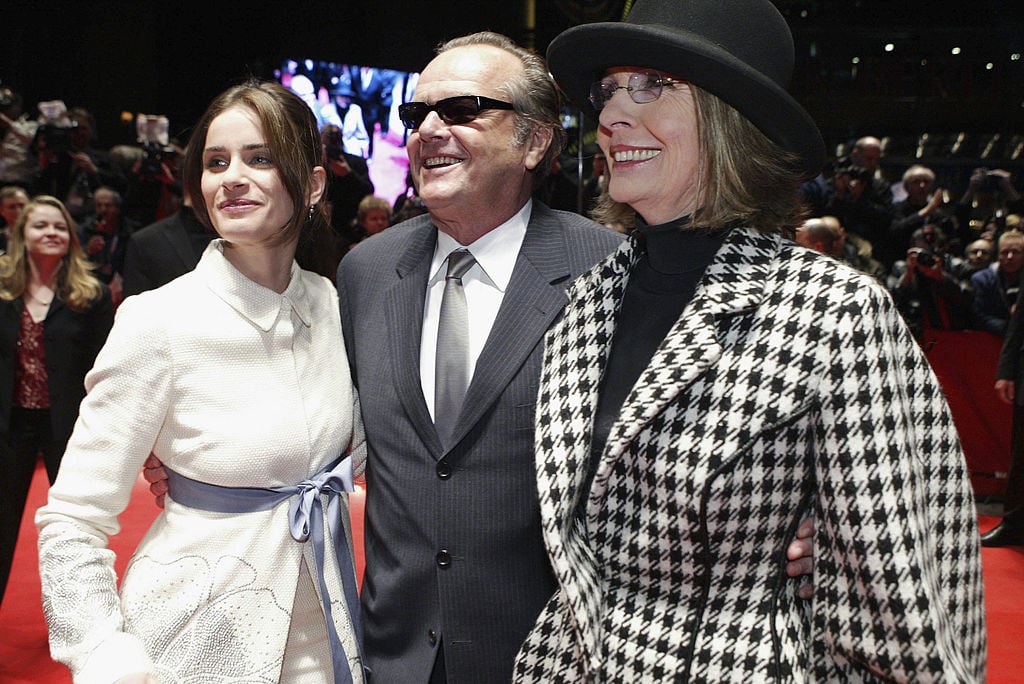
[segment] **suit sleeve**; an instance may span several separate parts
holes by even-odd
[[[819,394],[821,412],[815,435],[817,492],[813,617],[815,660],[832,659],[889,681],[984,681],[986,644],[979,538],[973,497],[958,436],[939,384],[885,292],[853,282],[827,350],[829,364]]]

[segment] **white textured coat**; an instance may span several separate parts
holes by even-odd
[[[195,270],[159,289],[128,298],[120,308],[112,333],[85,382],[89,391],[49,501],[37,514],[44,605],[53,657],[69,666],[78,682],[111,681],[132,671],[151,671],[163,681],[278,682],[301,568],[314,568],[310,545],[297,543],[289,533],[287,501],[264,513],[224,514],[189,509],[174,502],[173,493],[134,554],[118,594],[107,537],[119,531],[117,517],[125,508],[144,461],[152,450],[170,469],[195,480],[230,487],[272,487],[298,484],[352,448],[362,448],[361,429],[341,332],[336,291],[328,280],[293,266],[290,284],[280,295],[245,278],[223,256],[223,242],[213,241]],[[348,655],[357,653],[333,554],[329,551],[327,578],[336,625]],[[321,610],[295,616],[301,620],[324,623]]]
[[[961,448],[939,385],[887,295],[866,276],[779,238],[735,229],[710,264],[696,293],[628,396],[607,441],[591,490],[581,492],[588,468],[592,419],[628,275],[638,256],[634,244],[626,245],[571,286],[563,321],[549,333],[537,407],[537,476],[545,540],[560,586],[518,655],[517,681],[692,681],[697,682],[984,681],[986,637],[977,521]],[[785,551],[801,518],[814,512],[814,598],[806,603],[797,597],[798,581],[785,576]],[[580,498],[585,497],[585,523],[575,517]]]

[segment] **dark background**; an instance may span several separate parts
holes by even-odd
[[[131,127],[119,123],[121,111],[168,115],[173,136],[187,137],[188,128],[215,94],[248,75],[269,77],[284,58],[309,58],[417,71],[430,59],[433,47],[443,39],[482,29],[497,30],[543,53],[550,39],[569,26],[589,20],[618,20],[624,0],[536,0],[534,27],[526,26],[527,0],[398,0],[270,3],[177,2],[15,2],[0,10],[0,81],[23,93],[29,108],[40,100],[62,99],[70,106],[82,105],[96,114],[100,147],[134,141]],[[1015,136],[1024,132],[1024,59],[1012,60],[1010,55],[1024,53],[1024,4],[1018,0],[913,0],[873,1],[777,0],[793,31],[799,57],[792,89],[818,123],[831,147],[863,134],[891,137],[887,157],[908,156],[926,131],[936,146],[922,157],[962,156],[972,164],[984,151],[975,146],[999,134],[992,159],[1013,161]],[[958,149],[953,148],[959,133],[965,134]]]

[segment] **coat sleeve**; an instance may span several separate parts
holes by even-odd
[[[107,342],[86,378],[87,392],[57,479],[49,493],[48,503],[38,511],[35,520],[39,533],[40,572],[44,612],[48,622],[52,658],[67,665],[78,682],[111,682],[126,674],[149,670],[149,661],[139,639],[122,631],[123,618],[118,597],[113,554],[107,547],[108,537],[119,532],[118,516],[126,507],[143,463],[157,439],[169,402],[171,372],[166,337],[152,322],[156,320],[151,301],[140,306],[133,300],[122,307]]]
[[[827,343],[828,365],[820,391],[820,420],[816,428],[815,473],[817,480],[813,621],[816,668],[831,660],[849,672],[870,673],[887,681],[984,681],[986,644],[979,536],[973,497],[959,440],[944,395],[922,352],[912,339],[886,293],[851,283],[851,292]]]

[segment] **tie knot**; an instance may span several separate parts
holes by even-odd
[[[449,253],[446,279],[456,279],[460,280],[463,276],[473,265],[476,261],[468,250],[459,250]]]

